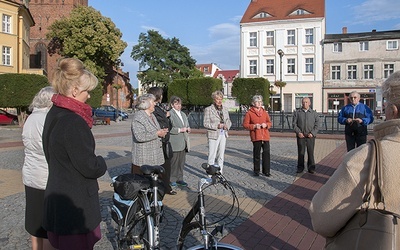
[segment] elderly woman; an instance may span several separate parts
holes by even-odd
[[[222,105],[223,95],[222,91],[216,91],[212,93],[213,104],[212,104],[204,110],[204,126],[207,130],[208,146],[209,150],[208,155],[208,165],[217,165],[221,168],[221,173],[223,172],[224,162],[224,155],[226,143],[226,139],[228,136],[228,131],[232,125],[229,115],[228,109]]]
[[[22,171],[22,177],[25,188],[26,205],[25,214],[25,227],[27,231],[31,236],[32,246],[32,250],[54,249],[49,242],[46,230],[42,227],[44,195],[48,177],[48,165],[43,151],[42,140],[42,134],[46,116],[52,105],[51,99],[55,91],[50,85],[41,89],[35,96],[29,108],[32,112],[27,119],[24,125],[22,133],[22,138],[24,145],[24,150],[25,156]]]
[[[313,198],[309,210],[313,226],[315,231],[325,237],[331,237],[335,235],[357,211],[361,206],[365,188],[369,172],[371,158],[373,147],[370,143],[362,145],[346,154],[342,163],[326,183],[316,194]],[[386,210],[400,214],[400,191],[399,193],[400,180],[398,177],[398,171],[400,159],[400,154],[397,152],[400,147],[400,70],[391,75],[382,85],[383,96],[386,98],[387,103],[385,111],[386,117],[386,121],[378,125],[374,126],[374,135],[376,140],[380,141],[382,148],[382,177],[384,186],[380,188],[385,199]],[[371,204],[376,205],[374,194],[371,197]],[[377,187],[374,181],[372,190]]]
[[[46,117],[43,133],[43,147],[49,168],[49,172],[44,201],[44,212],[43,227],[47,230],[50,243],[57,249],[93,249],[94,244],[101,238],[100,224],[101,220],[100,206],[98,193],[99,187],[97,179],[105,174],[107,166],[103,157],[95,155],[95,141],[91,129],[93,124],[92,109],[86,102],[90,97],[90,92],[98,85],[98,80],[91,72],[87,71],[80,60],[73,58],[64,58],[59,61],[53,77],[53,87],[56,93],[52,98],[53,105]]]
[[[263,107],[263,100],[261,95],[255,95],[252,99],[252,106],[246,114],[244,118],[243,125],[244,128],[250,131],[250,137],[253,144],[253,152],[254,176],[259,176],[260,172],[260,160],[261,148],[262,150],[262,173],[269,178],[270,174],[270,138],[269,129],[272,124],[269,115]]]
[[[175,186],[177,185],[186,187],[188,185],[183,179],[183,170],[186,159],[186,153],[190,148],[189,138],[188,134],[191,131],[189,125],[188,119],[185,113],[181,111],[182,106],[182,102],[180,98],[176,96],[172,96],[170,99],[171,110],[170,111],[170,120],[172,127],[170,133],[170,140],[172,148],[173,154],[171,161],[171,186]]]
[[[133,143],[132,146],[132,173],[141,174],[140,166],[145,165],[162,165],[164,161],[161,138],[164,138],[168,132],[168,128],[161,129],[159,124],[153,113],[155,109],[155,97],[151,94],[144,94],[138,98],[138,102],[137,106],[138,110],[134,114],[131,127]]]

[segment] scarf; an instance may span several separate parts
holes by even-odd
[[[220,119],[220,123],[224,123],[223,109],[222,105],[218,107],[218,106],[214,104],[214,106],[218,114]]]
[[[51,100],[56,106],[67,109],[77,114],[83,118],[86,122],[91,129],[93,125],[92,111],[92,108],[87,104],[76,100],[70,97],[65,96],[60,94],[54,94]]]

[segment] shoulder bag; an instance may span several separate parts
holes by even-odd
[[[381,146],[379,141],[372,139],[369,143],[373,145],[372,157],[368,180],[366,184],[366,190],[361,208],[355,214],[339,232],[333,238],[327,238],[325,249],[332,250],[348,250],[381,249],[385,250],[396,249],[400,249],[400,235],[398,223],[400,217],[398,215],[386,210],[383,196],[381,190],[384,184],[382,178],[382,165],[381,167],[382,157]],[[369,208],[372,185],[374,177],[376,174],[378,183],[376,190],[377,194],[377,199],[378,209]]]

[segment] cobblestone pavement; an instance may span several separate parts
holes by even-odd
[[[229,137],[226,148],[224,174],[234,187],[240,204],[238,216],[234,222],[225,226],[225,234],[240,224],[272,198],[293,183],[297,176],[296,172],[297,150],[294,136],[271,137],[271,171],[272,177],[252,177],[252,146],[248,134],[244,132]],[[24,228],[24,214],[25,202],[24,189],[21,179],[21,171],[24,156],[21,138],[21,128],[0,126],[0,221],[0,249],[30,249],[29,236]],[[111,177],[130,171],[131,149],[130,121],[94,126],[93,130],[96,140],[96,152],[106,159],[108,167],[106,174],[99,179],[100,189],[100,198],[103,220],[101,224],[103,238],[95,245],[95,249],[115,249],[114,235],[110,214],[111,199],[113,192],[110,186]],[[192,148],[188,154],[184,172],[185,181],[190,185],[186,188],[177,189],[178,195],[172,196],[167,195],[164,199],[164,217],[162,223],[161,233],[162,249],[175,249],[178,233],[183,219],[197,197],[196,189],[198,179],[206,176],[200,165],[207,160],[207,140],[204,133],[194,131],[190,136]],[[211,221],[222,217],[233,200],[230,193],[220,187],[210,189],[207,193],[206,208]],[[342,140],[328,139],[316,139],[316,162],[322,159],[343,142]],[[198,237],[195,235],[187,240],[186,246],[198,244]],[[229,221],[232,217],[225,220]]]

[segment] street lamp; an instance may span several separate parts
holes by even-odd
[[[280,82],[282,82],[282,58],[284,55],[284,53],[282,49],[279,49],[277,52],[280,58]],[[283,94],[282,91],[282,85],[280,85],[280,110],[282,111]]]

